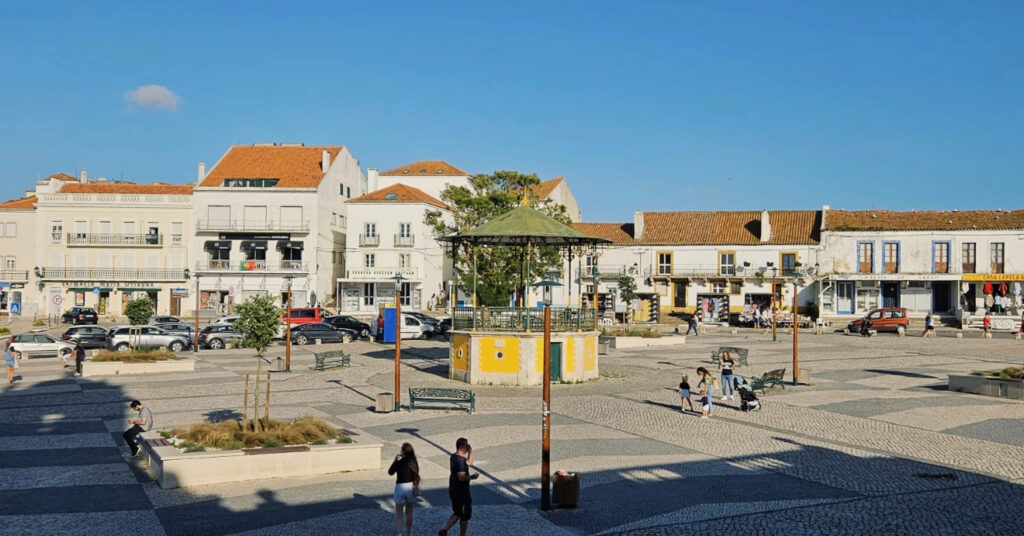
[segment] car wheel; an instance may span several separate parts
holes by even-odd
[[[897,329],[897,333],[903,335],[901,334],[905,334],[906,328],[905,326],[898,326]]]
[[[217,350],[225,348],[224,342],[218,338],[214,338],[209,341],[208,345],[212,349]]]
[[[127,343],[119,343],[119,344],[115,346],[115,350],[119,352],[126,352],[130,350],[130,345]]]
[[[299,345],[304,345],[308,343],[308,338],[304,335],[299,335],[295,340],[296,344]]]
[[[178,352],[182,350],[184,346],[181,342],[175,341],[169,345],[169,347],[170,351],[174,352]]]
[[[371,335],[368,329],[362,329],[359,334],[361,338],[367,338]]]

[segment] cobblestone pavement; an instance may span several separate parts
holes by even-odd
[[[720,534],[961,534],[1019,533],[1019,505],[1024,503],[1024,412],[1023,402],[947,392],[946,375],[1024,363],[1024,341],[880,336],[871,339],[833,334],[800,336],[800,365],[811,385],[788,386],[762,394],[763,412],[739,412],[738,401],[716,401],[712,419],[680,411],[675,387],[681,374],[707,364],[711,349],[724,345],[750,347],[750,365],[737,371],[746,376],[792,365],[791,338],[742,329],[740,333],[701,335],[675,347],[614,351],[601,359],[602,378],[582,385],[553,385],[552,468],[580,472],[582,502],[578,508],[539,512],[540,389],[476,385],[477,413],[439,407],[381,415],[373,411],[376,393],[393,390],[393,350],[364,341],[345,347],[354,354],[352,367],[315,374],[309,346],[293,349],[293,373],[272,375],[273,417],[318,415],[351,432],[357,442],[383,442],[382,470],[161,490],[141,463],[130,458],[120,438],[132,397],[143,400],[153,411],[158,429],[204,420],[236,417],[241,407],[244,374],[255,371],[257,360],[246,351],[201,352],[195,373],[76,379],[52,358],[23,361],[16,384],[0,388],[0,530],[4,534],[109,534],[130,527],[134,533],[180,535],[394,534],[392,483],[384,470],[404,440],[415,445],[426,484],[414,534],[435,534],[447,515],[447,456],[459,436],[471,438],[482,477],[474,483],[473,534],[602,535]],[[447,379],[447,347],[440,342],[403,342],[403,386],[462,386]]]

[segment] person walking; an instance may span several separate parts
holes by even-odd
[[[695,336],[699,335],[698,331],[697,316],[697,312],[693,312],[695,313],[691,314],[688,320],[688,328],[686,334],[688,336],[692,330]]]
[[[465,536],[468,524],[472,515],[472,502],[470,490],[470,481],[479,478],[479,473],[469,473],[469,466],[473,464],[473,457],[472,448],[466,438],[458,438],[456,442],[456,452],[451,455],[450,462],[449,495],[453,512],[446,522],[443,528],[438,532],[438,536],[447,536],[450,528],[458,521],[460,530],[460,536]]]
[[[85,359],[85,351],[82,346],[80,341],[76,341],[76,345],[73,351],[74,358],[75,364],[75,376],[82,376],[82,371],[83,363]]]
[[[384,327],[385,323],[383,313],[379,313],[376,323],[376,336],[377,342],[383,342],[384,338]]]
[[[148,431],[152,429],[153,420],[151,411],[147,408],[143,406],[139,400],[132,400],[129,407],[134,411],[138,412],[138,418],[133,419],[129,419],[130,428],[123,433],[123,437],[130,450],[133,457],[139,456],[141,449],[136,443],[136,439],[138,435],[144,431]]]
[[[721,400],[733,399],[735,393],[733,381],[733,370],[738,366],[733,359],[728,351],[723,351],[722,356],[719,362],[719,368],[721,372],[722,393]]]
[[[9,344],[5,349],[5,359],[6,373],[8,384],[12,384],[14,382],[15,372],[15,366],[16,364],[14,355],[11,350]]]
[[[935,332],[934,318],[931,312],[926,315],[925,322],[925,326],[923,334],[922,332],[922,337],[935,337],[936,333]]]
[[[983,331],[982,338],[991,338],[991,315],[987,311],[983,318]]]
[[[397,536],[411,536],[413,523],[413,507],[419,495],[420,478],[418,462],[412,445],[407,442],[402,444],[400,454],[398,454],[388,470],[388,475],[396,475],[396,481],[393,496],[395,502],[396,532]],[[403,533],[403,523],[405,528]]]
[[[688,406],[690,411],[695,411],[692,404],[690,389],[691,389],[688,379],[688,375],[683,374],[679,386],[679,392],[681,399],[681,411],[684,412],[686,411],[684,404]]]

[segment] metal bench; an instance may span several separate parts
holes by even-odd
[[[468,410],[470,413],[475,412],[475,396],[473,392],[468,390],[451,388],[417,388],[409,387],[410,411],[414,410],[417,402],[426,402],[449,403]]]
[[[778,385],[785,389],[784,382],[785,368],[769,371],[760,377],[752,376],[749,379],[752,390],[760,389],[764,395],[766,387]]]
[[[329,368],[344,366],[350,366],[350,355],[341,350],[335,350],[318,353],[314,353],[315,363],[313,369],[317,371],[323,371]]]
[[[732,347],[720,347],[716,350],[713,350],[711,357],[713,362],[717,363],[721,360],[721,356],[723,352],[727,351],[736,363],[744,367],[747,367],[747,357],[750,350],[746,348]]]

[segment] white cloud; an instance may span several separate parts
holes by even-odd
[[[166,87],[161,85],[143,85],[134,90],[125,92],[125,100],[140,107],[158,109],[176,110],[178,106],[181,102],[182,98]]]

